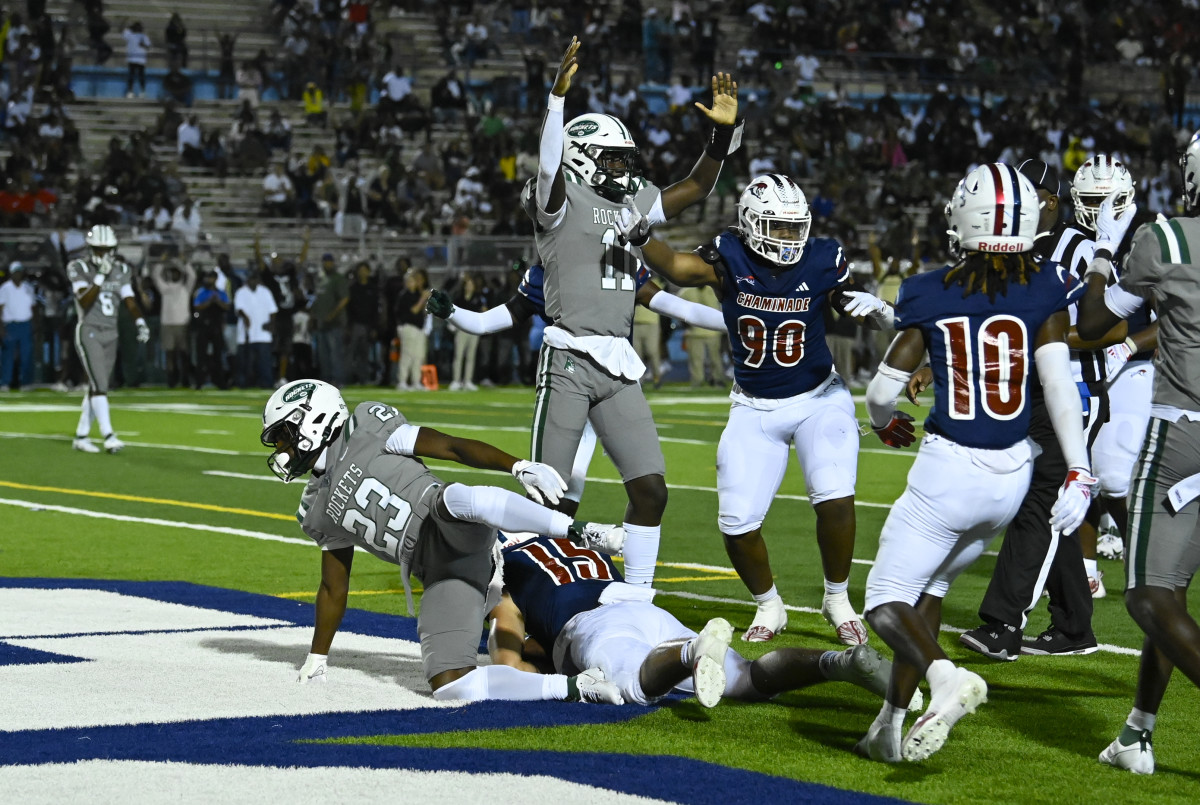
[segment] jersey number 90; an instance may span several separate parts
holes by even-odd
[[[804,355],[805,322],[798,320],[788,320],[779,324],[772,333],[767,324],[759,316],[743,315],[737,320],[738,336],[747,354],[743,361],[746,366],[757,368],[762,366],[769,352],[779,367],[789,368],[797,365]]]
[[[1028,374],[1028,335],[1023,321],[1010,316],[998,315],[987,319],[980,325],[977,337],[972,341],[970,321],[966,316],[937,321],[937,326],[943,333],[948,371],[948,405],[950,418],[960,420],[974,420],[976,416],[976,386],[974,381],[975,367],[977,360],[980,395],[984,413],[993,420],[1011,420],[1020,415],[1025,405],[1025,391]]]

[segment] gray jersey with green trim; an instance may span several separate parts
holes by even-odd
[[[617,214],[630,204],[611,202],[590,188],[572,171],[564,169],[566,195],[564,215],[557,225],[547,230],[538,225],[535,240],[544,270],[544,290],[547,315],[559,326],[576,336],[600,335],[626,338],[630,335],[636,295],[636,277],[641,250],[620,245],[614,225]],[[643,182],[633,197],[639,210],[647,214],[658,200],[661,191],[654,185]],[[537,222],[536,210],[532,219]]]
[[[385,453],[384,448],[389,435],[407,420],[395,407],[379,402],[368,401],[358,404],[339,437],[328,448],[325,472],[309,480],[303,493],[297,516],[305,533],[321,547],[331,549],[358,546],[388,562],[399,565],[404,557],[411,554],[441,482],[416,458]]]
[[[1191,411],[1200,411],[1200,306],[1200,218],[1185,217],[1143,225],[1135,233],[1131,249],[1124,261],[1120,284],[1122,288],[1151,302],[1157,311],[1159,326],[1159,343],[1152,399],[1154,403]]]
[[[116,330],[121,299],[121,288],[132,284],[132,269],[125,262],[118,259],[100,287],[100,291],[91,307],[85,311],[75,295],[75,304],[80,324],[100,330]],[[98,271],[97,266],[88,259],[77,259],[69,262],[67,266],[67,273],[73,291],[79,283],[91,286]]]

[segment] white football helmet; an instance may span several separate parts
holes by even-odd
[[[1003,163],[988,163],[976,167],[961,180],[945,207],[950,250],[957,258],[967,251],[991,253],[1018,253],[1032,250],[1040,218],[1039,196],[1031,181],[1010,165]]]
[[[261,438],[263,446],[275,448],[268,460],[268,466],[276,476],[285,482],[289,482],[311,470],[325,448],[339,435],[342,427],[349,417],[348,409],[336,386],[314,379],[305,379],[286,384],[271,395],[264,410]]]
[[[1118,216],[1133,205],[1135,192],[1133,179],[1125,165],[1106,154],[1096,154],[1083,163],[1075,174],[1071,191],[1076,221],[1082,226],[1092,231],[1096,230],[1096,217],[1101,203],[1114,191],[1119,192],[1113,206],[1114,214]]]
[[[619,202],[636,190],[638,150],[629,131],[619,119],[611,115],[590,113],[575,118],[564,126],[563,165],[573,170],[598,193],[611,201]]]
[[[90,228],[85,237],[85,241],[90,251],[92,262],[97,265],[103,265],[107,269],[111,268],[115,257],[115,252],[118,242],[114,231],[111,226],[100,224]]]
[[[754,252],[778,265],[792,265],[800,261],[809,233],[812,217],[804,194],[798,185],[784,174],[763,174],[753,179],[740,196],[738,203],[738,230],[745,244]]]
[[[1179,163],[1182,176],[1185,208],[1189,213],[1196,211],[1200,206],[1200,131],[1196,131],[1180,158]]]

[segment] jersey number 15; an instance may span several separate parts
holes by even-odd
[[[952,419],[971,420],[976,419],[976,393],[973,375],[976,360],[983,410],[990,419],[1011,420],[1020,415],[1025,405],[1025,392],[1028,375],[1028,337],[1024,323],[1020,319],[998,314],[987,319],[979,327],[977,339],[972,343],[970,321],[966,316],[941,320],[936,323],[944,338],[949,381],[948,400],[949,414]]]

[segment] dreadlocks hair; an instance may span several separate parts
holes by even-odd
[[[973,251],[967,253],[965,257],[948,271],[944,279],[944,287],[949,288],[953,283],[962,286],[964,299],[972,293],[986,293],[993,303],[997,294],[1005,296],[1010,279],[1022,285],[1027,285],[1031,275],[1040,270],[1040,266],[1033,258],[1030,252],[999,254]]]

